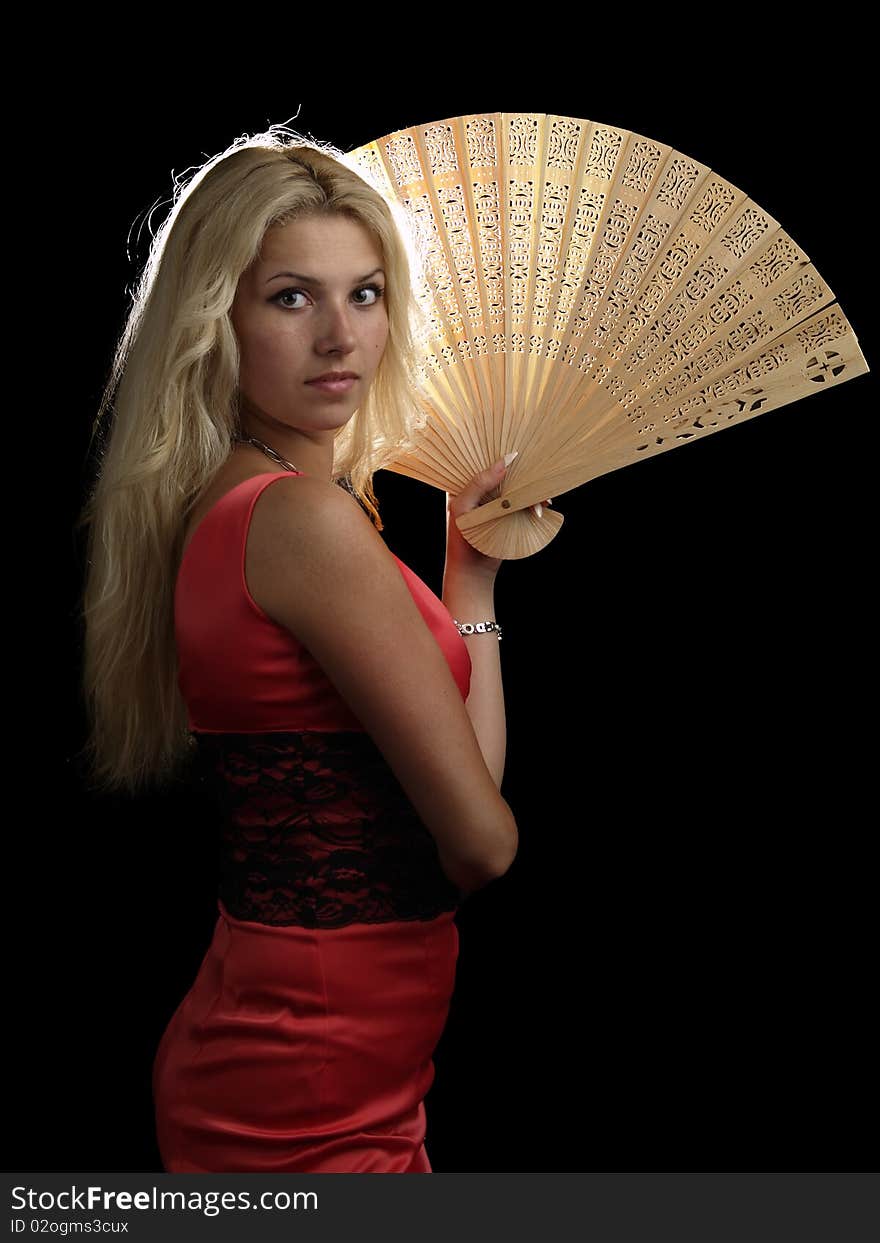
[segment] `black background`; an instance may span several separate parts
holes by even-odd
[[[508,718],[506,794],[520,825],[520,852],[508,875],[463,904],[457,989],[427,1102],[429,1156],[438,1171],[740,1171],[869,1169],[868,986],[870,975],[869,789],[868,518],[874,467],[872,374],[595,481],[553,500],[566,523],[540,555],[501,566],[496,589]],[[45,219],[25,256],[36,309],[22,331],[37,358],[35,424],[52,453],[29,452],[21,522],[25,569],[52,600],[15,618],[25,642],[34,636],[12,784],[24,793],[9,836],[22,855],[8,870],[16,951],[11,1170],[159,1170],[150,1097],[151,1058],[166,1023],[195,975],[215,923],[212,823],[203,808],[184,795],[115,799],[85,793],[75,755],[83,741],[76,610],[84,557],[72,525],[84,500],[89,432],[133,282],[149,250],[148,210],[164,218],[175,175],[200,164],[240,136],[279,121],[347,150],[407,125],[475,112],[528,110],[584,117],[641,132],[707,164],[770,212],[817,264],[874,365],[866,267],[872,251],[866,84],[855,49],[813,48],[803,64],[783,31],[685,44],[644,32],[565,35],[520,29],[514,39],[397,29],[406,46],[393,52],[376,30],[361,40],[335,26],[332,47],[282,38],[275,19],[256,44],[191,59],[137,45],[111,61],[60,68],[42,99],[46,119],[30,150],[46,180]],[[386,471],[375,477],[388,545],[439,593],[443,558],[443,494]]]

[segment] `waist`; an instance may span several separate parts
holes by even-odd
[[[265,946],[276,945],[282,953],[289,952],[282,947],[294,945],[315,945],[319,939],[321,945],[356,946],[360,953],[366,945],[391,945],[399,936],[410,941],[417,932],[420,943],[435,941],[440,946],[452,941],[457,951],[458,933],[455,921],[456,913],[454,909],[441,912],[433,919],[420,922],[418,929],[412,929],[410,921],[393,921],[367,926],[350,925],[327,929],[317,929],[296,925],[273,925],[242,919],[231,912],[222,898],[218,896],[217,901],[218,918],[215,926],[214,939],[219,935],[242,938],[252,938]]]
[[[333,928],[346,925],[433,919],[458,907],[463,895],[442,872],[435,842],[372,739],[360,731],[300,731],[263,734],[196,734],[202,785],[214,797],[220,813],[219,896],[229,914],[248,922]]]

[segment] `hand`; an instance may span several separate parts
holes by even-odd
[[[503,560],[484,555],[466,540],[457,527],[455,519],[498,496],[498,488],[506,473],[507,466],[503,457],[487,469],[475,475],[468,485],[456,496],[447,495],[447,549],[446,560],[447,568],[454,568],[454,572],[470,574],[493,581]],[[541,517],[541,505],[531,506],[536,515]],[[515,452],[508,455],[509,462],[516,456]]]

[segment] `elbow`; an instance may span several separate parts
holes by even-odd
[[[518,849],[518,830],[516,822],[512,819],[510,830],[504,844],[504,848],[495,859],[488,880],[495,880],[505,875],[512,865],[516,857]]]
[[[510,868],[516,856],[518,847],[518,832],[515,820],[511,817],[503,842],[491,855],[477,860],[456,860],[454,864],[444,862],[444,870],[449,880],[466,896],[486,887],[493,881],[501,878]]]
[[[494,863],[491,867],[470,871],[465,877],[461,877],[455,882],[460,891],[466,896],[485,888],[494,881],[505,875],[512,863],[515,853],[503,864]]]

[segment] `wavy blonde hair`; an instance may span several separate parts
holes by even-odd
[[[345,154],[328,144],[305,139],[282,125],[263,133],[243,138],[199,168],[186,184],[176,185],[172,208],[155,236],[118,343],[93,429],[90,447],[98,437],[97,475],[76,527],[88,527],[85,576],[80,608],[83,645],[82,687],[87,721],[84,780],[92,789],[136,793],[148,787],[171,785],[185,774],[194,747],[179,686],[172,603],[187,519],[202,492],[232,452],[234,435],[239,431],[239,348],[229,315],[239,280],[257,256],[267,229],[306,215],[340,213],[365,225],[383,253],[389,333],[385,350],[365,400],[335,438],[333,478],[347,477],[378,530],[383,529],[372,485],[373,473],[411,447],[413,431],[425,421],[417,383],[415,332],[420,313],[412,289],[409,257],[394,214],[383,196],[342,162]]]

